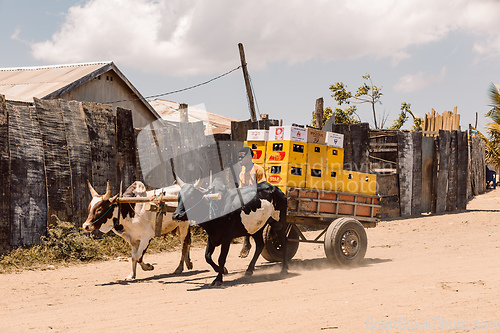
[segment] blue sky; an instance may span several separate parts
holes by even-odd
[[[174,1],[118,0],[71,1],[65,0],[29,1],[25,0],[0,0],[0,67],[18,67],[101,61],[113,61],[145,97],[180,89],[206,81],[240,65],[237,43],[243,43],[260,113],[269,113],[271,118],[282,119],[287,126],[292,123],[309,124],[317,97],[324,97],[325,106],[336,107],[328,86],[342,80],[354,92],[364,81],[361,76],[369,72],[375,85],[383,88],[382,104],[377,106],[378,117],[387,116],[386,126],[390,126],[398,114],[402,102],[411,103],[412,112],[422,116],[433,108],[440,113],[458,107],[462,129],[474,124],[476,112],[479,116],[478,126],[481,130],[488,121],[485,115],[489,108],[488,89],[491,83],[500,83],[500,19],[500,0],[407,0],[403,1],[389,0],[340,0],[282,1],[178,0]],[[196,89],[163,97],[168,100],[195,105],[202,104],[209,111],[243,120],[250,118],[242,72],[236,72]],[[374,125],[369,105],[361,105],[358,113],[362,120]]]

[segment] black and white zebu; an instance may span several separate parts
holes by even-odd
[[[172,217],[176,220],[187,221],[188,219],[197,223],[207,232],[208,238],[205,255],[206,260],[218,274],[211,285],[222,285],[222,275],[227,273],[225,264],[231,242],[235,238],[251,234],[256,244],[255,252],[246,271],[246,275],[252,275],[255,268],[255,264],[264,247],[263,230],[266,224],[274,225],[276,230],[280,227],[284,229],[286,222],[287,198],[280,189],[266,182],[237,189],[228,189],[220,179],[216,178],[209,190],[204,192],[195,186],[177,179],[178,183],[181,187],[178,197],[178,206]],[[282,246],[283,259],[282,264],[282,273],[288,273],[286,242],[285,232],[278,232]],[[212,259],[212,255],[215,249],[220,244],[221,248],[217,266]],[[221,194],[221,201],[212,201],[206,196],[206,192]]]
[[[136,267],[138,262],[142,269],[146,271],[155,269],[151,264],[143,262],[143,257],[148,247],[151,240],[155,235],[156,213],[148,210],[145,203],[117,203],[118,194],[111,198],[112,189],[109,181],[107,184],[107,192],[103,195],[99,195],[94,189],[90,183],[88,183],[92,198],[88,211],[88,216],[83,226],[83,231],[90,232],[97,230],[106,233],[112,230],[130,244],[132,249],[132,272],[124,279],[131,280],[136,278]],[[171,218],[172,213],[167,213],[163,218],[161,232],[162,236],[176,230],[180,238],[182,246],[182,252],[180,262],[174,273],[178,274],[182,272],[184,263],[189,270],[193,267],[189,254],[191,242],[190,226],[189,221],[173,221]],[[132,197],[136,196],[140,197],[153,196],[155,191],[147,191],[145,186],[141,181],[136,181],[126,189],[123,195],[125,197]],[[171,193],[166,194],[176,194],[180,191],[180,187],[176,185],[171,187],[167,188]]]

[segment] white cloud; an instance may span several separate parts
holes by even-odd
[[[413,75],[409,74],[402,77],[398,80],[398,83],[394,86],[394,90],[400,92],[404,93],[408,93],[423,90],[430,86],[443,81],[446,75],[446,69],[444,66],[438,74],[427,74],[421,71]]]
[[[32,52],[35,58],[54,63],[88,61],[107,59],[146,71],[155,71],[172,75],[184,75],[206,73],[219,73],[239,64],[237,45],[241,41],[252,55],[248,59],[252,69],[264,68],[268,62],[283,61],[291,63],[301,62],[318,57],[326,61],[372,56],[391,59],[395,64],[409,56],[408,47],[442,40],[451,31],[460,30],[478,36],[473,50],[484,56],[500,54],[500,38],[495,36],[500,27],[494,14],[500,12],[500,2],[492,0],[456,0],[452,2],[431,0],[341,0],[333,1],[321,0],[301,1],[297,0],[253,1],[205,0],[92,0],[81,6],[75,6],[69,9],[65,22],[50,40],[32,44]]]

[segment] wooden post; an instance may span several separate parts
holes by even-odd
[[[66,101],[61,99],[59,102],[62,112],[65,125],[65,131],[69,148],[69,155],[73,204],[73,222],[80,228],[88,215],[88,205],[92,198],[87,186],[87,181],[92,173],[90,140],[84,112],[80,102],[74,101]],[[131,135],[135,138],[132,123],[132,116],[130,113],[130,129]],[[121,138],[117,138],[117,142],[121,143],[116,148],[122,147],[127,144]],[[124,166],[123,161],[121,161],[116,166]],[[135,159],[135,144],[132,152]]]
[[[420,215],[422,212],[422,194],[423,190],[422,181],[422,136],[421,132],[417,131],[411,133],[412,139],[411,137],[413,149],[413,161],[412,172],[413,174],[411,187],[412,185],[411,212],[412,216],[416,215]]]
[[[452,130],[451,132],[450,150],[449,165],[448,186],[446,206],[446,211],[453,211],[457,209],[457,201],[458,179],[458,133],[456,130]]]
[[[446,208],[447,196],[448,189],[449,167],[450,147],[451,135],[449,131],[441,130],[439,132],[439,167],[437,179],[436,211],[438,213],[444,213]]]
[[[11,171],[10,160],[9,137],[9,129],[7,107],[6,101],[4,96],[0,94],[0,181],[2,184],[2,191],[0,191],[0,255],[8,252],[11,248],[10,240],[11,236],[11,220],[10,216],[11,206],[10,200],[11,192]]]
[[[69,150],[66,131],[64,125],[64,120],[62,110],[59,104],[58,100],[42,100],[34,99],[41,137],[41,149],[43,152],[43,164],[45,168],[45,173],[47,200],[47,219],[51,224],[54,220],[53,215],[57,216],[62,221],[72,221],[74,213],[73,200],[73,192],[71,188],[71,172]],[[109,147],[100,146],[99,152],[101,157],[105,157],[114,156],[114,145],[116,145],[116,140],[113,134],[112,140],[108,139]],[[113,121],[107,122],[104,127],[100,123],[95,128],[99,134],[108,133],[104,130],[99,129],[110,128],[115,134],[114,121],[112,110],[110,110],[110,115]],[[103,185],[105,186],[107,178],[111,181],[111,185],[115,183],[116,171],[116,160],[113,160],[114,164],[113,178],[110,178],[103,174]],[[107,159],[101,158],[102,163],[112,164]],[[95,111],[93,115],[99,115]],[[107,171],[108,168],[101,168]]]
[[[251,88],[245,57],[243,45],[244,44],[240,43],[238,45],[239,49],[241,64],[244,77],[247,94],[250,107],[251,119],[253,122],[257,121],[255,110],[253,95]]]
[[[315,112],[316,118],[316,128],[321,129],[322,129],[323,125],[323,106],[324,102],[322,97],[316,100]]]
[[[468,171],[468,152],[467,131],[458,132],[458,173],[457,177],[458,181],[457,196],[457,210],[465,210],[467,202],[467,180],[469,172]]]
[[[412,133],[409,133],[400,131],[398,134],[398,168],[400,192],[400,209],[402,217],[407,217],[412,215],[411,211],[412,207],[413,177],[413,157],[414,149]]]

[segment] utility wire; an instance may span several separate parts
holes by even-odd
[[[250,74],[248,74],[251,88],[255,103],[257,113],[258,113],[259,118],[256,120],[259,121],[261,116],[261,115],[257,100],[255,91],[254,89],[252,80]]]
[[[241,68],[242,67],[241,65],[229,71],[211,79],[201,83],[185,88],[160,94],[148,96],[144,98],[129,99],[110,102],[107,103],[109,104],[113,104],[122,102],[139,100],[143,99],[145,100],[153,98],[155,98],[172,94],[185,91],[205,85],[211,82],[221,78],[232,73],[233,72]]]

